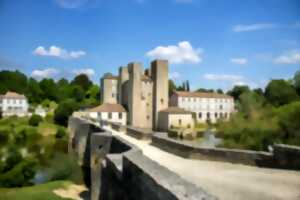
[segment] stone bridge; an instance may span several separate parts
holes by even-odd
[[[300,199],[300,171],[295,171],[300,169],[300,148],[281,145],[276,146],[274,153],[223,149],[219,148],[202,148],[168,138],[165,133],[159,133],[149,136],[149,132],[127,127],[112,123],[102,122],[100,127],[97,123],[88,120],[70,117],[68,126],[70,135],[69,152],[75,155],[82,166],[89,172],[90,182],[91,199],[116,200],[142,200],[197,199],[292,199]],[[270,169],[272,168],[286,168],[295,170]]]

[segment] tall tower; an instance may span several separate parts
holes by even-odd
[[[127,67],[120,67],[119,69],[118,86],[118,103],[123,105],[128,103],[123,99],[125,99],[124,96],[128,94],[122,94],[124,93],[123,88],[124,90],[124,83],[129,80],[129,76],[128,69]]]
[[[158,115],[161,110],[168,108],[168,61],[166,60],[153,60],[151,64],[151,74],[153,82],[153,129],[157,130],[158,128]]]
[[[130,63],[128,64],[129,80],[128,100],[128,111],[129,117],[128,115],[130,125],[137,127],[140,127],[141,123],[141,116],[144,114],[139,111],[141,104],[141,69],[142,67],[140,63]]]
[[[102,103],[109,103],[113,104],[117,103],[118,89],[118,78],[109,73],[106,73],[101,79],[101,99]]]

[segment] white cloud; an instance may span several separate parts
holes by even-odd
[[[236,25],[233,27],[233,31],[236,32],[240,32],[255,31],[259,30],[268,29],[276,28],[277,26],[276,24],[268,23],[257,23],[258,24],[241,25],[243,24]]]
[[[55,0],[56,4],[62,8],[69,9],[75,9],[83,6],[88,3],[89,3],[90,0]]]
[[[37,47],[33,52],[34,55],[41,56],[49,56],[61,58],[66,59],[75,59],[80,57],[86,55],[86,52],[85,52],[81,50],[77,51],[71,51],[69,52],[66,50],[57,46],[53,46],[55,45],[51,46],[50,47],[48,50],[44,47],[42,46]]]
[[[94,69],[88,68],[85,68],[81,69],[77,69],[73,70],[73,73],[77,75],[82,74],[86,74],[86,75],[91,77],[91,76],[95,75],[95,73]]]
[[[273,62],[276,64],[296,64],[300,63],[300,51],[298,50],[293,50],[286,52],[279,56],[274,59]]]
[[[222,81],[239,82],[243,80],[245,78],[242,76],[237,75],[225,74],[205,74],[203,77],[208,80]]]
[[[243,65],[247,64],[248,60],[245,58],[231,58],[230,61],[231,62],[235,64]]]
[[[146,53],[146,56],[156,59],[165,59],[169,60],[170,63],[178,64],[187,63],[198,63],[202,62],[201,53],[201,49],[194,49],[190,43],[191,42],[185,41],[180,41],[176,47],[176,45],[164,46],[159,46],[150,51]]]
[[[179,72],[174,72],[170,73],[170,79],[175,80],[176,80],[180,79],[181,75]]]
[[[41,70],[36,70],[32,71],[31,76],[38,79],[49,78],[54,76],[58,74],[59,72],[59,71],[53,68],[49,68]]]

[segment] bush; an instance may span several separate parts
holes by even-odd
[[[29,121],[29,125],[34,126],[38,126],[40,122],[44,121],[43,120],[43,118],[41,116],[34,114],[30,117]]]
[[[56,138],[60,139],[65,137],[66,136],[66,132],[64,128],[59,127],[57,130],[56,134],[55,135]]]
[[[9,171],[0,175],[0,186],[3,187],[18,187],[27,186],[32,184],[31,181],[35,174],[37,166],[37,161],[33,159],[26,159],[28,160],[23,160],[16,165]]]
[[[178,136],[178,132],[175,130],[168,130],[168,137],[175,138],[179,137]]]

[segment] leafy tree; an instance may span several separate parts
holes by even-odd
[[[210,92],[211,93],[215,91],[212,89],[208,89],[200,88],[195,91],[200,92]]]
[[[85,97],[85,93],[83,89],[82,88],[82,87],[76,85],[72,87],[72,96],[77,102],[81,102],[84,98]]]
[[[297,91],[298,95],[300,95],[300,70],[296,72],[294,76],[294,80],[293,78],[294,82],[294,85]]]
[[[186,82],[186,91],[190,91],[190,85],[188,79]]]
[[[57,82],[57,86],[60,87],[64,87],[69,85],[69,81],[67,79],[63,78],[61,79]]]
[[[92,82],[91,82],[86,74],[79,74],[81,75],[77,75],[72,81],[71,84],[73,85],[77,85],[82,87],[82,89],[87,90],[88,90],[89,87],[92,86]]]
[[[58,92],[57,87],[53,79],[44,79],[39,83],[40,85],[40,87],[43,93],[42,95],[43,99],[47,99],[55,101],[59,100],[58,99]]]
[[[217,89],[217,91],[216,92],[220,94],[224,94],[223,90],[221,89]]]
[[[68,99],[60,103],[56,109],[55,110],[54,115],[54,119],[55,123],[59,124],[60,125],[66,126],[67,125],[69,116],[76,110],[79,108],[77,102],[72,99]]]
[[[29,121],[29,125],[34,126],[38,126],[41,121],[42,123],[43,119],[40,115],[33,114],[30,118]]]
[[[298,99],[297,93],[296,92],[292,85],[286,81],[282,79],[278,80],[274,80],[270,81],[266,88],[265,92],[265,96],[268,102],[274,105],[275,106],[279,106],[287,104],[294,101]]]
[[[168,88],[169,98],[171,96],[174,91],[176,91],[176,86],[173,80],[171,79],[169,79],[169,90]]]
[[[27,86],[27,79],[26,75],[18,71],[10,71],[4,70],[0,72],[0,93],[4,93],[8,91],[13,91],[18,93],[25,94]]]
[[[236,99],[237,101],[242,93],[250,91],[250,90],[248,86],[234,86],[234,88],[226,93],[230,95],[233,97],[234,97],[235,101]]]
[[[28,85],[27,92],[26,94],[28,98],[30,103],[39,103],[41,102],[42,90],[41,91],[39,83],[35,80],[36,79],[31,78],[28,81]]]

